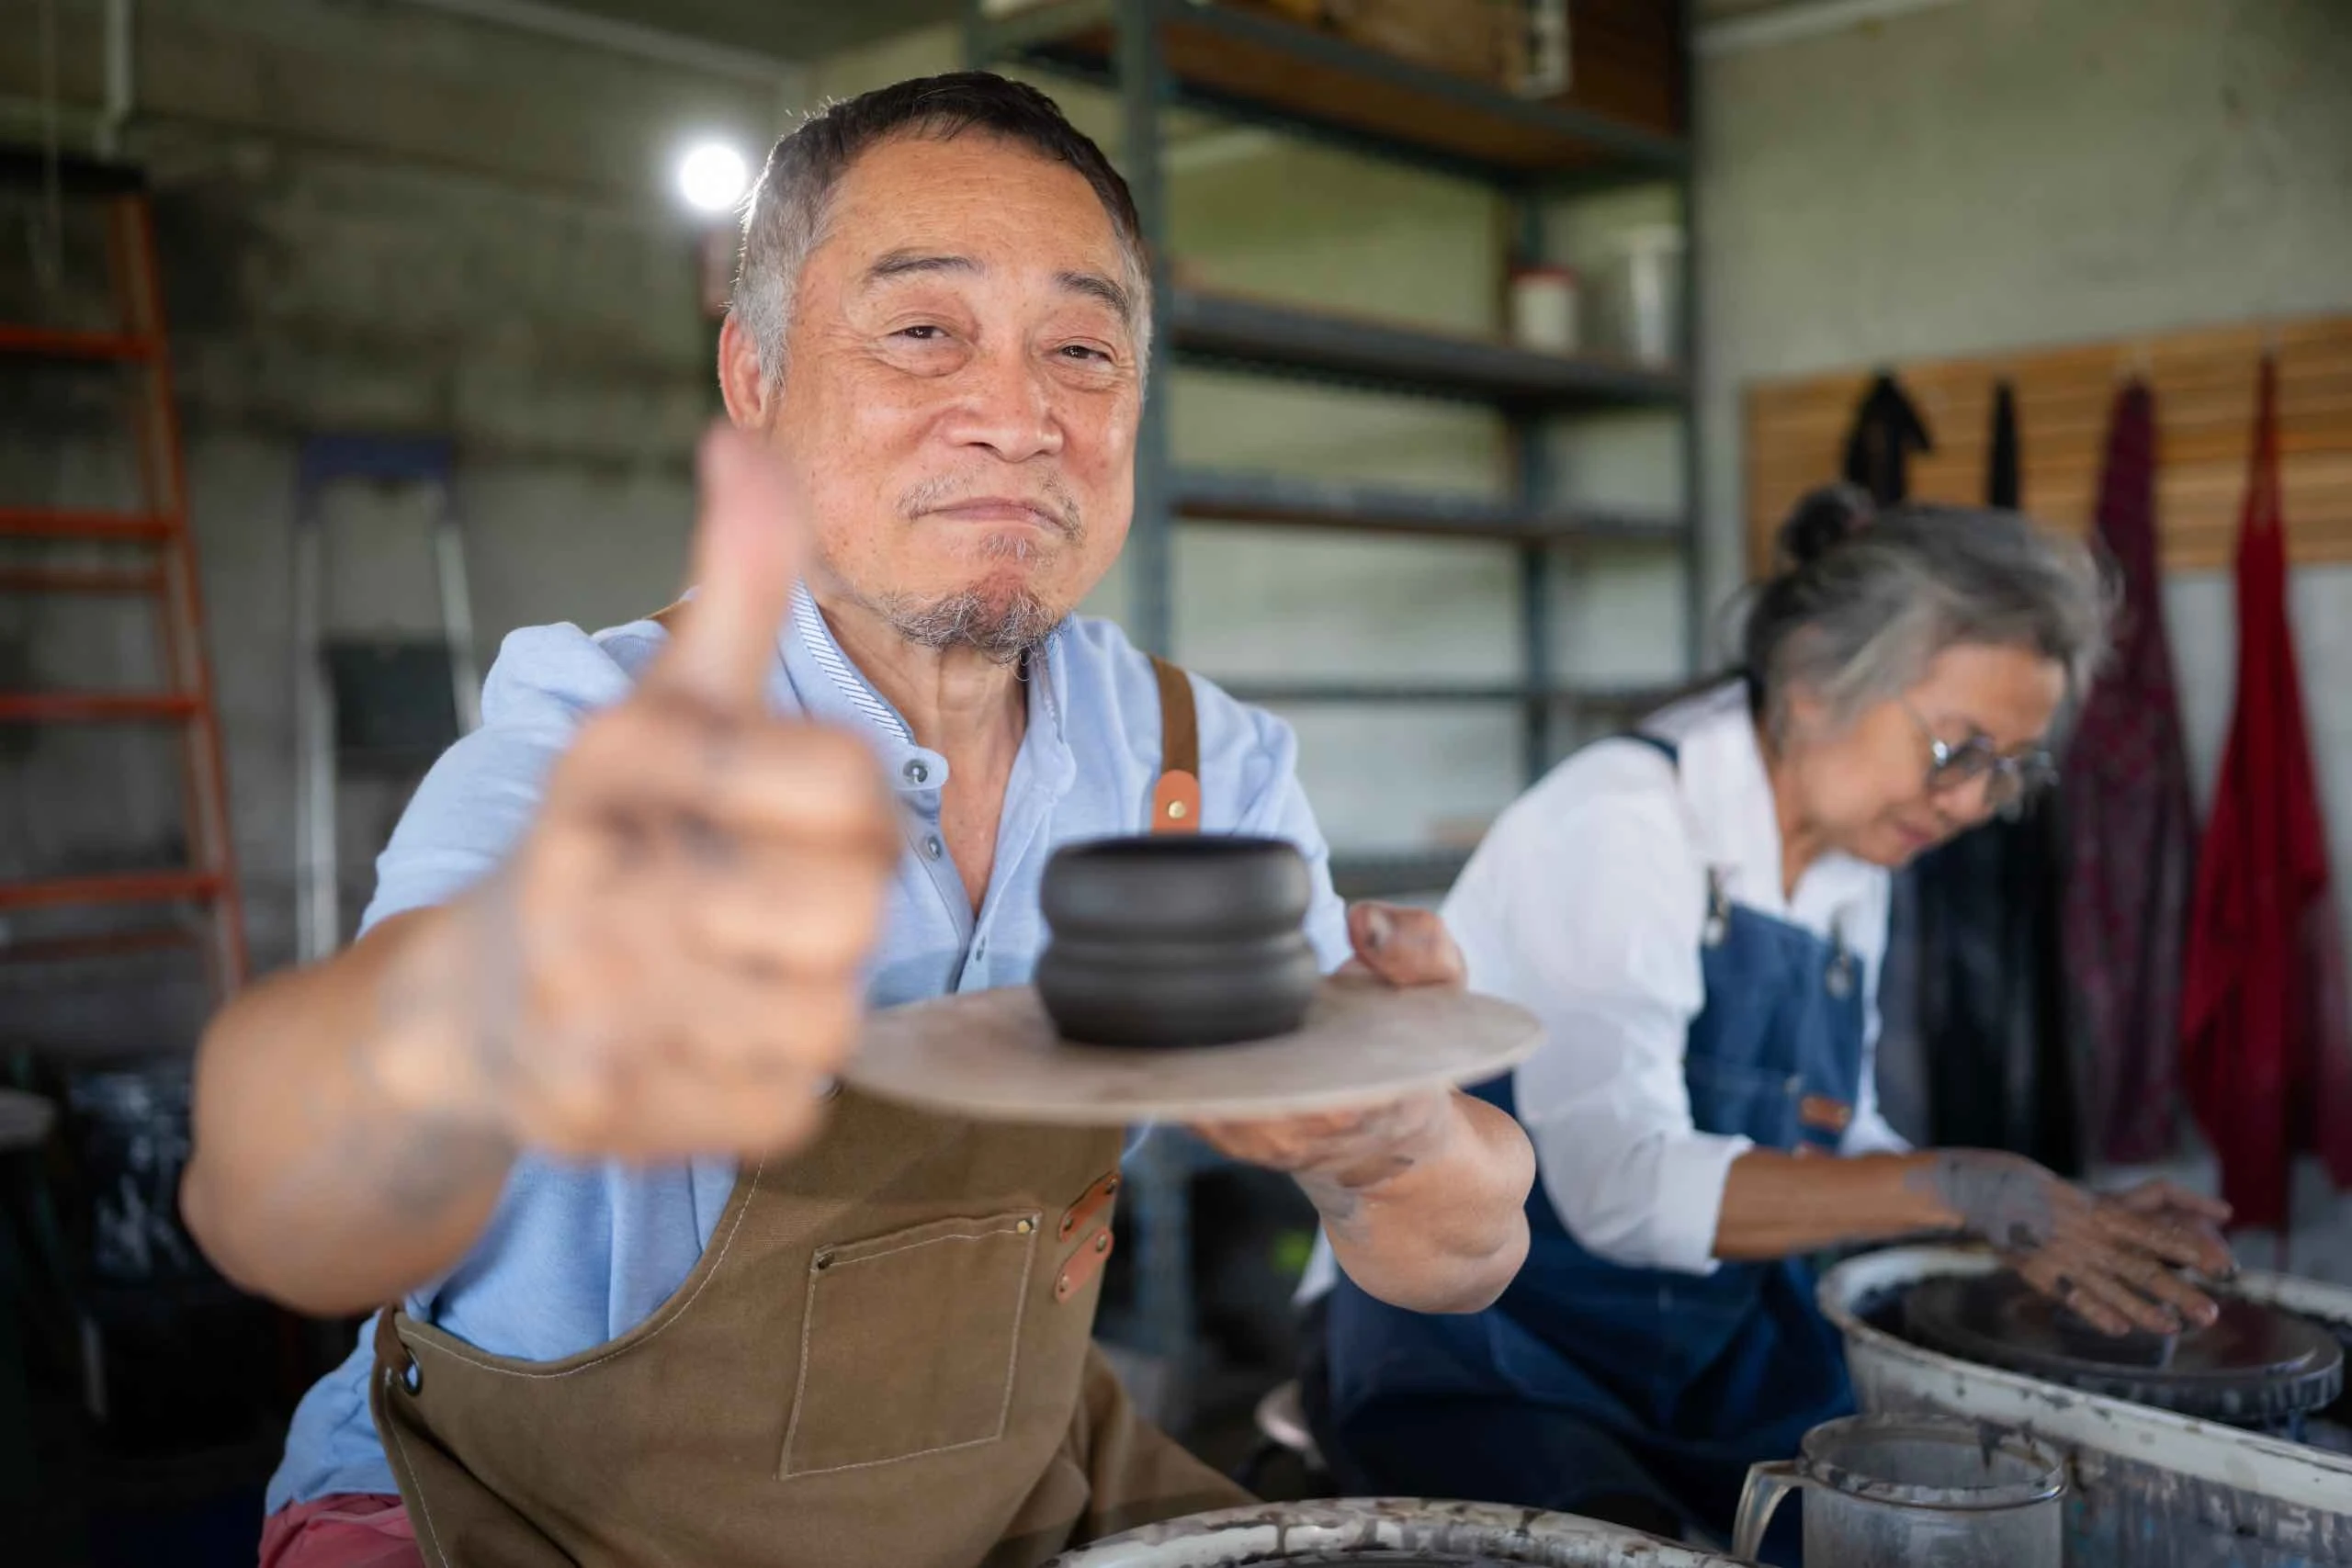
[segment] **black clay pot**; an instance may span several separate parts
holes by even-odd
[[[1066,846],[1056,853],[1044,874],[1040,902],[1052,936],[1035,975],[1046,1008],[1063,1037],[1077,1043],[1125,1047],[1177,1047],[1234,1043],[1289,1032],[1302,1022],[1319,978],[1319,965],[1302,929],[1312,891],[1306,863],[1294,846],[1275,839],[1156,834]]]

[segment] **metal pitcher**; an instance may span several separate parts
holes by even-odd
[[[1793,1488],[1809,1490],[1804,1522],[1805,1568],[1876,1568],[1886,1563],[1931,1564],[1936,1568],[2061,1568],[2064,1467],[2054,1452],[2027,1438],[1979,1424],[1936,1416],[1855,1416],[1825,1423],[1805,1434],[1797,1461],[1756,1464],[1749,1471],[1735,1522],[1733,1555],[1753,1561],[1777,1505]]]

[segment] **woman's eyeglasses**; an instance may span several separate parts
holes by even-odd
[[[2049,750],[2039,746],[2013,754],[2002,754],[1988,737],[1979,734],[1958,745],[1939,738],[1906,700],[1900,704],[1929,748],[1927,786],[1931,795],[1954,791],[1984,779],[1985,801],[1992,810],[2011,813],[2030,797],[2052,784],[2056,777],[2056,767]]]

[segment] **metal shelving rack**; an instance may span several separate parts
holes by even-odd
[[[1013,62],[1106,85],[1119,96],[1122,164],[1152,254],[1156,343],[1136,450],[1136,508],[1126,552],[1131,588],[1130,635],[1148,649],[1170,652],[1173,590],[1170,542],[1176,524],[1250,523],[1498,541],[1516,546],[1520,563],[1521,671],[1518,681],[1471,684],[1234,684],[1244,699],[1289,705],[1492,702],[1521,710],[1523,765],[1531,782],[1550,765],[1563,715],[1630,716],[1657,694],[1657,688],[1582,688],[1555,680],[1551,668],[1553,576],[1563,547],[1645,543],[1680,555],[1686,584],[1686,669],[1696,669],[1702,620],[1699,558],[1691,142],[1443,73],[1259,12],[1189,0],[1045,0],[1000,17],[973,0],[967,17],[967,56],[975,66]],[[1161,117],[1181,106],[1480,183],[1510,202],[1518,260],[1541,258],[1545,204],[1629,184],[1670,184],[1684,233],[1680,351],[1671,369],[1533,351],[1500,341],[1174,286]],[[1495,502],[1172,464],[1168,434],[1170,361],[1491,406],[1506,423],[1512,457],[1509,500]],[[1542,437],[1547,421],[1582,411],[1662,409],[1679,412],[1684,505],[1673,515],[1630,514],[1557,506]],[[1136,1163],[1140,1312],[1132,1337],[1181,1367],[1194,1348],[1186,1280],[1189,1245],[1182,1187],[1200,1157],[1186,1139],[1154,1138]],[[1447,886],[1463,857],[1437,852],[1335,859],[1334,880],[1350,897],[1426,891]]]

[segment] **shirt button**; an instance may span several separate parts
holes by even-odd
[[[935,862],[941,858],[944,852],[944,847],[940,838],[934,834],[924,839],[922,849],[926,857]]]
[[[904,764],[902,775],[909,784],[919,785],[926,784],[931,773],[927,765],[920,760],[910,760]]]

